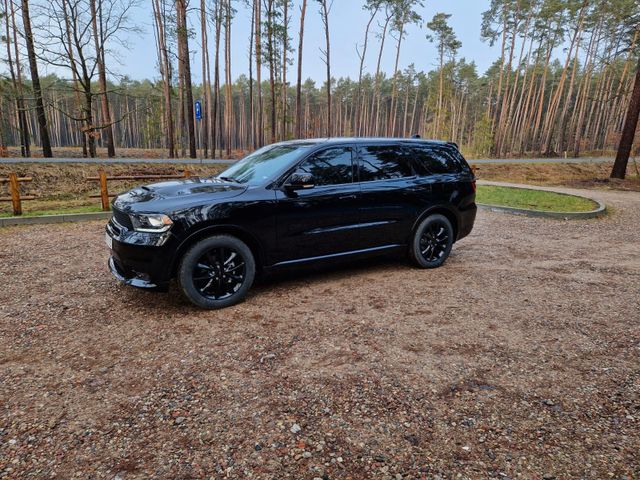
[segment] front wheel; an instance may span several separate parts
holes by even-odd
[[[413,239],[410,249],[410,256],[415,264],[422,268],[436,268],[440,266],[445,262],[449,255],[453,246],[454,236],[453,228],[450,221],[444,216],[439,214],[432,214],[422,221],[416,230]]]
[[[251,251],[245,243],[235,237],[227,235],[217,235],[202,240],[195,244],[185,253],[179,265],[177,277],[178,283],[184,295],[196,306],[206,309],[220,309],[236,304],[245,298],[254,280],[256,268],[255,260]]]

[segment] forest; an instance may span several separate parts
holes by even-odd
[[[577,156],[618,150],[640,65],[640,4],[635,0],[492,0],[480,20],[482,41],[499,47],[500,55],[486,72],[480,72],[472,59],[460,57],[461,43],[444,12],[424,19],[422,0],[362,0],[369,22],[360,26],[360,42],[351,54],[358,65],[358,78],[335,78],[332,74],[332,55],[345,55],[332,46],[332,18],[341,13],[339,0],[147,0],[157,52],[157,72],[144,82],[112,74],[109,65],[126,35],[135,35],[140,27],[131,13],[138,0],[0,0],[1,47],[0,106],[0,146],[18,146],[26,157],[37,147],[48,157],[53,147],[82,146],[83,155],[93,157],[100,147],[113,157],[120,148],[166,149],[166,157],[227,157],[284,139],[335,136],[376,136],[407,137],[414,134],[457,142],[467,155],[487,157],[541,156]],[[249,71],[232,73],[232,37],[239,10],[251,16]],[[400,69],[408,26],[420,25],[425,46],[437,54],[438,66],[431,70],[416,62]],[[321,52],[305,50],[305,21],[321,22],[326,38]],[[320,83],[303,76],[303,63],[319,61],[326,67],[326,76]],[[395,69],[383,72],[380,60],[387,49],[394,54]],[[57,75],[38,75],[44,66],[56,68]],[[202,48],[199,65],[193,61],[194,50]],[[193,103],[198,99],[201,110],[197,121]],[[202,81],[196,84],[191,79],[196,68]],[[296,31],[292,27],[292,16],[297,16]]]

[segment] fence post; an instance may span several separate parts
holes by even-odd
[[[22,215],[22,211],[20,195],[18,178],[16,173],[9,173],[9,188],[11,196],[13,211],[13,215],[16,216]]]
[[[109,197],[107,185],[107,177],[106,173],[101,169],[99,173],[100,186],[100,190],[102,209],[104,211],[109,211],[110,209],[109,201]]]

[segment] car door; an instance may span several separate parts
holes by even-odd
[[[360,203],[360,186],[355,180],[354,152],[351,146],[332,146],[312,154],[300,164],[292,174],[311,174],[313,178],[313,188],[292,191],[284,185],[276,191],[277,205],[278,263],[292,262],[351,251],[359,248]]]
[[[410,153],[401,144],[363,144],[358,149],[358,167],[362,193],[361,220],[365,226],[361,232],[363,248],[405,244],[418,212],[420,202],[419,197],[425,192],[413,169]]]

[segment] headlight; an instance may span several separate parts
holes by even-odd
[[[142,214],[138,215],[130,215],[134,229],[139,232],[161,233],[169,230],[173,224],[172,220],[167,215],[161,214]]]

